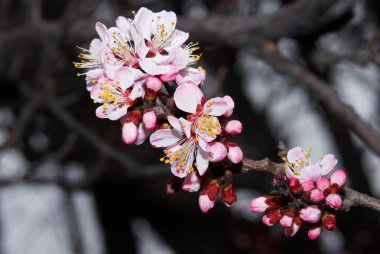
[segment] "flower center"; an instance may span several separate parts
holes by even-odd
[[[122,89],[119,85],[121,85],[119,81],[112,82],[111,84],[106,81],[98,83],[102,89],[102,92],[99,92],[98,96],[99,100],[103,102],[102,108],[106,113],[108,109],[108,105],[112,105],[121,107],[125,105],[130,106],[128,107],[133,106],[134,102],[129,96],[132,90],[133,89],[129,88],[124,91]],[[96,99],[93,103],[97,103]]]

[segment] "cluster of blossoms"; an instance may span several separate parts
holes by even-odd
[[[120,121],[122,126],[122,140],[127,144],[142,144],[149,136],[152,147],[163,147],[165,155],[161,161],[170,165],[174,177],[169,180],[167,190],[170,194],[180,189],[192,192],[200,190],[201,186],[206,186],[201,192],[199,200],[202,211],[206,211],[212,207],[222,185],[222,201],[227,205],[232,205],[236,200],[230,179],[215,176],[211,169],[211,164],[226,163],[231,165],[240,163],[244,155],[239,146],[230,141],[230,137],[240,134],[242,130],[242,123],[236,120],[228,120],[234,109],[234,102],[229,96],[206,99],[200,88],[204,82],[206,74],[204,69],[191,67],[199,61],[200,55],[193,53],[199,48],[197,43],[186,43],[189,34],[176,29],[177,19],[175,13],[164,11],[156,13],[142,7],[135,15],[134,20],[121,17],[116,18],[116,27],[108,28],[98,21],[96,28],[99,38],[92,41],[88,50],[81,48],[80,61],[74,63],[74,67],[86,69],[84,73],[77,74],[86,76],[87,88],[94,103],[102,104],[96,109],[96,117]]]
[[[308,237],[313,240],[319,236],[323,227],[330,231],[334,230],[336,223],[335,213],[340,210],[342,203],[342,195],[341,191],[347,179],[346,173],[341,169],[334,171],[329,179],[325,176],[332,171],[337,162],[335,156],[330,154],[320,159],[316,165],[311,163],[310,148],[306,150],[297,147],[290,150],[284,158],[285,164],[285,174],[276,175],[273,181],[274,189],[270,195],[265,195],[252,200],[250,204],[251,211],[255,213],[265,213],[262,219],[263,223],[271,227],[278,222],[284,229],[285,235],[289,237],[294,236],[300,228],[308,230]]]

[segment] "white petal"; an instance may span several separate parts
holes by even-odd
[[[143,7],[139,9],[139,10],[136,14],[134,19],[134,23],[137,29],[140,33],[142,37],[150,41],[151,39],[151,28],[154,16],[153,12],[144,7]]]
[[[190,138],[191,134],[191,122],[190,122],[185,119],[181,117],[179,120],[180,124],[180,126],[182,130],[185,134],[187,138]]]
[[[181,125],[179,121],[179,119],[176,119],[178,118],[172,116],[168,116],[167,119],[171,126],[178,131],[182,132],[180,131],[182,131]]]
[[[203,175],[206,171],[208,168],[209,163],[208,156],[207,152],[200,148],[198,148],[197,151],[196,158],[197,168],[200,175]]]
[[[105,25],[100,22],[97,22],[95,26],[95,28],[99,36],[102,41],[107,43],[109,41],[109,37],[107,29]]]
[[[302,182],[309,180],[314,182],[321,178],[322,175],[321,170],[322,170],[321,167],[320,167],[316,165],[312,165],[302,168],[300,173],[299,180]]]
[[[139,62],[141,68],[147,73],[151,75],[156,75],[165,74],[169,72],[170,70],[170,66],[168,65],[159,65],[155,63],[153,58],[144,58],[146,59],[141,59]]]
[[[199,98],[198,93],[199,93],[196,89],[200,90],[199,88],[193,85],[189,84],[183,84],[185,85],[178,86],[174,94],[174,100],[176,104],[176,105],[179,109],[188,113],[195,113],[196,111],[197,105],[200,104],[201,98]]]
[[[177,131],[172,129],[165,129],[163,130],[159,130],[153,133],[150,137],[150,142],[153,147],[167,147],[173,144],[174,144],[182,139],[182,135]]]
[[[229,106],[227,102],[222,98],[221,97],[217,97],[207,101],[204,106],[203,112],[206,114],[212,115],[215,116],[220,116],[222,115],[228,110]]]
[[[145,128],[143,123],[140,123],[138,129],[137,140],[135,142],[136,145],[139,145],[143,143],[150,134],[152,132],[150,131]]]
[[[296,147],[288,151],[287,155],[287,159],[289,163],[293,163],[297,161],[298,160],[303,161],[301,160],[305,160],[305,154],[306,154],[303,148],[299,147]]]
[[[130,99],[135,100],[137,98],[143,97],[145,95],[145,91],[141,83],[135,83],[135,85],[134,85],[130,95]]]
[[[324,175],[328,174],[334,168],[337,163],[337,160],[335,156],[331,154],[329,154],[325,156],[319,163],[322,169],[321,173]]]

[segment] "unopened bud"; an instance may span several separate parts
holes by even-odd
[[[302,184],[302,188],[304,192],[310,191],[315,188],[315,186],[313,182],[309,180],[305,181]]]
[[[229,143],[228,146],[228,153],[227,155],[231,162],[235,164],[240,163],[243,157],[243,153],[240,147],[235,144],[231,143]]]
[[[317,188],[321,191],[322,191],[325,196],[330,192],[330,188],[331,184],[330,185],[330,180],[324,177],[323,177],[319,179],[318,179],[316,183]]]
[[[232,120],[228,122],[227,123],[224,128],[225,133],[229,134],[230,135],[237,135],[241,133],[243,128],[242,123],[240,121],[236,120]]]
[[[234,205],[237,199],[237,197],[234,191],[232,184],[228,184],[227,186],[222,189],[221,193],[222,198],[221,199],[227,207]]]
[[[149,110],[149,111],[144,112],[143,117],[142,119],[146,129],[149,130],[153,130],[155,128],[157,119],[156,115],[153,110]]]
[[[321,190],[317,189],[315,189],[311,190],[311,191],[306,194],[308,195],[306,195],[309,200],[315,203],[319,203],[323,201],[325,197],[324,196],[324,195]]]
[[[127,144],[131,144],[135,142],[137,140],[138,130],[137,126],[132,122],[126,122],[128,123],[124,123],[122,129],[122,137],[123,141]]]
[[[165,82],[170,82],[175,80],[178,73],[178,68],[172,65],[170,65],[168,73],[160,75],[160,79]]]
[[[320,225],[313,227],[308,231],[308,235],[309,239],[314,240],[319,236],[322,231],[322,226]]]
[[[300,213],[300,216],[303,221],[311,223],[315,223],[319,221],[321,216],[321,210],[315,205],[311,205],[307,207],[302,209]]]
[[[331,191],[335,193],[336,193],[343,187],[346,182],[347,178],[347,176],[344,170],[340,169],[338,170],[337,170],[332,174],[330,178],[331,186]]]
[[[336,219],[335,215],[329,213],[325,213],[327,214],[324,214],[322,218],[322,222],[324,226],[327,230],[333,231],[335,229],[336,223]]]
[[[219,162],[223,160],[227,155],[227,148],[220,142],[211,142],[213,143],[209,143],[210,161],[213,162]]]
[[[331,208],[335,210],[339,210],[340,209],[342,205],[342,201],[341,197],[337,194],[329,194],[326,198],[326,205]]]
[[[153,76],[149,76],[146,81],[146,85],[147,89],[149,89],[156,93],[160,91],[162,87],[162,81],[158,78]]]
[[[302,190],[301,185],[299,180],[295,178],[290,178],[289,182],[289,186],[292,192],[294,193],[298,193]]]

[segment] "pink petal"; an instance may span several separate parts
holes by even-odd
[[[109,40],[108,32],[106,26],[100,22],[97,22],[95,26],[95,28],[100,38],[103,42],[108,42]]]
[[[172,36],[170,38],[170,44],[164,48],[166,49],[164,50],[170,51],[175,48],[182,46],[182,44],[186,42],[186,41],[189,37],[189,33],[188,33],[175,29]]]
[[[153,21],[154,16],[153,12],[144,7],[143,7],[139,9],[134,18],[134,23],[138,31],[139,31],[143,38],[144,38],[150,41],[151,39],[151,25]]]
[[[201,179],[198,177],[196,172],[192,172],[185,178],[183,182],[182,189],[189,192],[195,192],[199,190],[200,188],[201,183]]]
[[[302,209],[301,210],[300,216],[303,221],[311,223],[315,223],[319,221],[321,217],[321,210],[315,205],[311,205],[307,207]]]
[[[190,138],[191,134],[191,122],[190,122],[185,119],[181,117],[182,118],[179,118],[180,125],[183,133],[185,133],[186,137],[189,138]]]
[[[319,236],[322,231],[322,226],[317,226],[312,228],[308,231],[308,235],[309,239],[314,240]]]
[[[288,151],[287,155],[287,159],[289,163],[293,163],[297,161],[298,160],[304,160],[305,158],[305,152],[303,148],[299,147],[296,147]]]
[[[123,91],[130,87],[134,82],[134,76],[133,74],[128,67],[120,67],[114,74],[114,81],[119,82],[121,83],[117,86],[121,86],[119,87],[122,88]]]
[[[309,180],[315,182],[319,179],[320,179],[322,175],[321,170],[322,170],[321,167],[315,165],[311,165],[303,168],[302,169],[300,173],[299,180],[302,182]]]
[[[135,85],[134,85],[132,90],[129,96],[130,98],[130,99],[134,100],[141,97],[144,97],[145,93],[145,91],[141,83],[135,83]]]
[[[172,116],[168,116],[167,119],[169,123],[172,127],[178,131],[182,132],[180,131],[182,131],[181,125],[179,119],[176,119],[178,118]]]
[[[335,156],[331,154],[327,154],[319,163],[319,165],[320,165],[322,169],[321,173],[324,175],[328,174],[334,168],[337,163],[337,160]]]
[[[232,115],[234,110],[234,103],[233,99],[230,96],[226,95],[228,96],[224,96],[223,98],[228,105],[228,108],[225,114],[223,115],[226,117],[228,117]]]
[[[163,65],[159,65],[153,61],[155,59],[151,58],[144,58],[146,59],[141,59],[139,62],[141,68],[147,73],[151,75],[158,75],[167,73],[170,71],[170,67],[169,64]]]
[[[123,140],[126,144],[130,144],[134,143],[137,139],[138,132],[137,127],[133,122],[130,122],[123,124],[122,131],[122,138]]]
[[[198,97],[198,93],[200,92],[195,89],[198,88],[190,84],[183,84],[185,85],[178,86],[174,94],[174,100],[176,104],[176,105],[179,109],[188,113],[195,113],[196,111],[197,105],[201,103],[200,102],[201,98]]]
[[[204,79],[202,79],[204,75],[202,75],[202,72],[205,72],[200,69],[197,69],[189,67],[179,71],[177,76],[176,77],[176,81],[177,85],[180,85],[191,82],[192,83],[196,85],[199,85],[203,83]]]
[[[213,162],[219,162],[223,160],[224,160],[227,155],[227,148],[220,142],[214,142],[209,144],[209,148],[208,150],[210,153],[210,161]]]
[[[151,131],[147,130],[144,125],[145,124],[140,123],[138,129],[137,138],[135,142],[136,145],[140,145],[141,144],[146,140],[149,135],[150,135]]]
[[[229,107],[228,103],[222,98],[221,97],[217,97],[207,101],[204,105],[203,113],[206,114],[216,116],[220,116],[224,114],[225,114]]]
[[[182,135],[177,131],[170,129],[166,129],[162,130],[159,130],[153,133],[150,137],[150,142],[153,147],[167,147],[177,142],[182,139]]]
[[[199,198],[199,205],[202,212],[205,213],[212,208],[213,208],[215,201],[210,200],[208,196],[209,195],[200,195]]]

